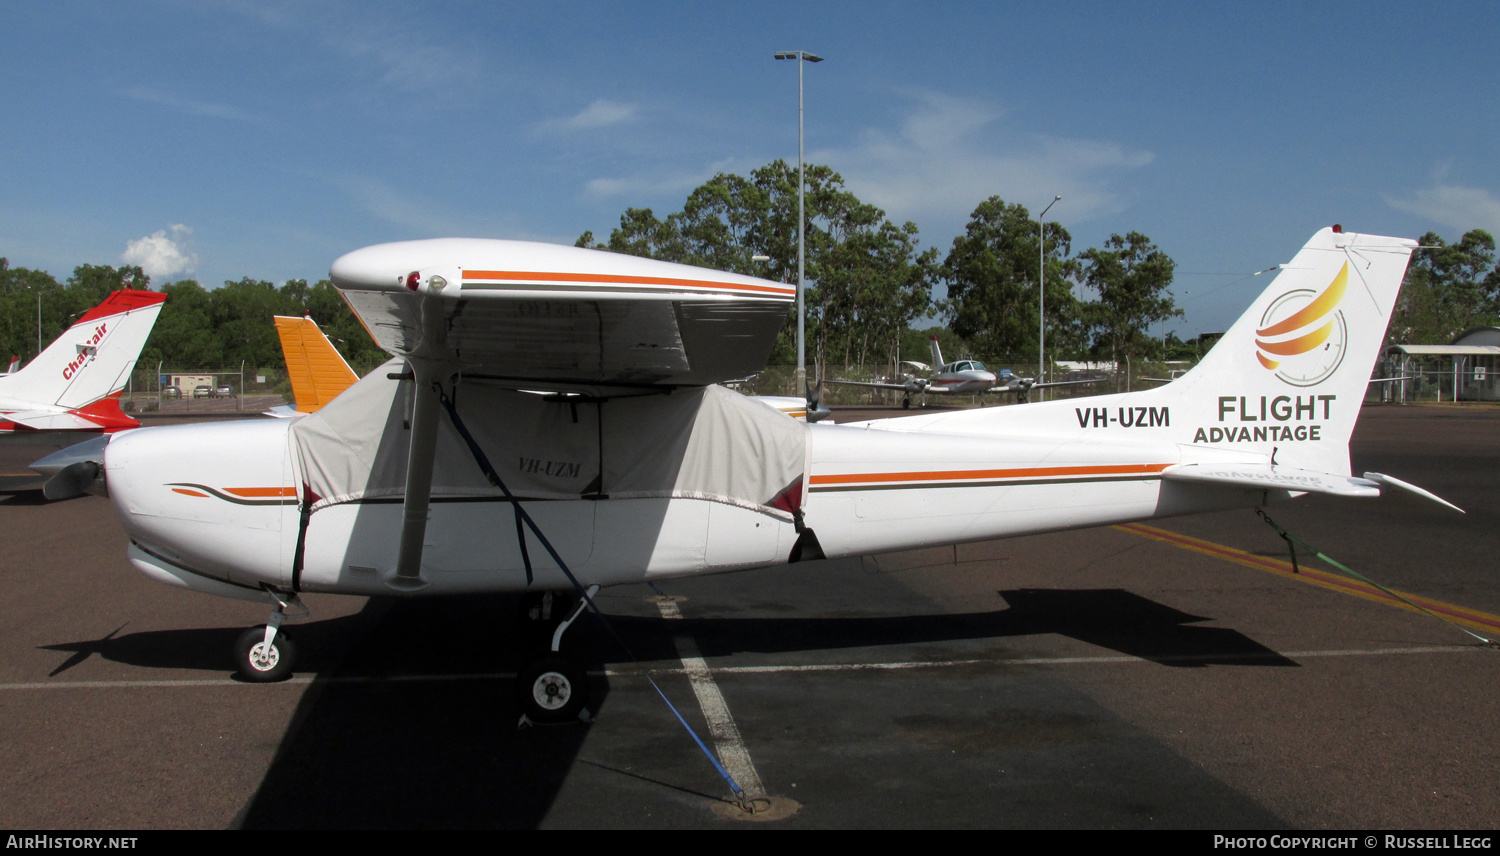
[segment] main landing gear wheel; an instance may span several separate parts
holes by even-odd
[[[906,410],[910,409],[911,403],[910,397],[903,397],[902,402],[902,409]]]
[[[289,677],[296,660],[296,648],[284,632],[278,632],[268,647],[265,642],[266,626],[257,626],[248,629],[240,636],[235,646],[237,671],[245,680],[253,682],[275,682]]]
[[[587,703],[589,693],[587,672],[571,659],[554,654],[539,658],[517,675],[518,702],[524,715],[535,723],[561,723],[576,720]]]

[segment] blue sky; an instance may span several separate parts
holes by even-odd
[[[945,252],[977,203],[993,194],[1036,211],[1061,193],[1050,215],[1072,231],[1075,253],[1131,229],[1145,233],[1180,263],[1175,290],[1188,318],[1170,326],[1186,335],[1227,326],[1266,282],[1239,276],[1289,259],[1316,229],[1337,222],[1352,230],[1416,237],[1432,229],[1452,240],[1476,226],[1500,233],[1500,49],[1500,4],[902,3],[697,3],[69,2],[0,4],[0,257],[65,278],[76,264],[146,263],[158,282],[191,276],[212,287],[227,279],[322,279],[338,254],[379,241],[455,235],[571,242],[586,229],[605,237],[627,206],[677,211],[689,191],[718,171],[741,172],[796,153],[796,66],[771,54],[801,48],[827,59],[806,69],[807,160],[831,164],[859,196],[920,227],[924,243]]]

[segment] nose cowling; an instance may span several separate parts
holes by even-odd
[[[137,569],[162,582],[217,594],[263,600],[262,586],[289,587],[290,577],[281,560],[281,536],[289,518],[295,528],[297,500],[286,436],[288,420],[251,420],[243,421],[145,428],[117,435],[105,450],[104,471],[112,504],[131,541],[130,558]]]

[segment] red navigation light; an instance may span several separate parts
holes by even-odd
[[[414,271],[414,272],[409,273],[405,280],[405,284],[407,288],[414,291],[418,288],[420,277],[419,272]]]
[[[1341,224],[1334,224],[1332,227],[1332,232],[1336,234],[1341,234],[1343,231]]]

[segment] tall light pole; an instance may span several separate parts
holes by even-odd
[[[799,80],[799,134],[798,145],[799,175],[798,198],[798,272],[797,305],[798,324],[797,331],[797,358],[796,381],[798,387],[806,394],[807,390],[805,362],[805,314],[804,301],[805,279],[805,221],[804,194],[805,184],[803,154],[804,131],[803,126],[804,103],[803,98],[803,61],[816,63],[823,61],[821,57],[800,50],[778,52],[773,56],[778,60],[798,60]]]
[[[1039,216],[1039,354],[1038,383],[1045,383],[1045,317],[1044,311],[1045,239],[1044,219],[1046,214],[1062,197],[1058,194]],[[1044,397],[1044,391],[1038,390]]]

